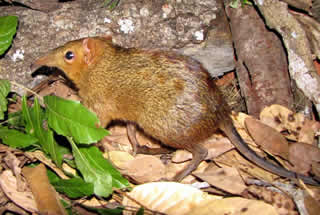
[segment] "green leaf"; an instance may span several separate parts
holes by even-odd
[[[144,215],[144,208],[140,208],[136,214],[137,215]]]
[[[123,213],[123,208],[118,207],[118,208],[113,209],[105,208],[95,208],[86,206],[82,206],[92,212],[94,212],[101,215],[122,215]]]
[[[104,4],[105,6],[106,7],[107,7],[111,10],[115,9],[118,4],[119,4],[120,0],[105,0]]]
[[[51,182],[51,183],[55,188],[58,192],[66,194],[68,197],[73,198],[78,198],[86,196],[89,196],[93,194],[93,185],[92,183],[88,183],[84,181],[80,178],[73,178],[68,180],[60,179],[59,181]]]
[[[98,148],[94,146],[81,146],[78,148],[71,138],[67,137],[72,147],[73,153],[77,167],[80,171],[84,178],[86,182],[93,183],[94,185],[94,194],[101,196],[106,197],[110,195],[112,191],[112,187],[120,188],[124,188],[130,186],[127,180],[121,176],[121,174],[112,166],[110,162],[105,159],[104,158]]]
[[[18,131],[14,129],[9,129],[6,127],[0,127],[0,138],[5,144],[15,148],[25,148],[31,145],[34,145],[38,140],[38,139],[32,136]]]
[[[7,123],[12,126],[19,127],[25,127],[25,124],[23,116],[22,111],[16,111],[18,112],[13,112],[8,114],[8,116]]]
[[[230,7],[235,9],[239,7],[239,1],[241,0],[232,0],[229,4]]]
[[[68,197],[73,198],[78,198],[86,196],[89,196],[93,194],[93,184],[91,183],[86,183],[82,178],[76,177],[69,179],[62,179],[52,171],[48,169],[47,174],[50,182],[58,192],[66,194]]]
[[[38,102],[38,99],[35,99],[34,104],[32,108],[28,108],[27,103],[25,95],[22,100],[22,110],[23,114],[26,124],[26,132],[38,138],[40,146],[44,151],[45,153],[49,154],[52,160],[59,166],[61,166],[62,160],[62,155],[60,152],[59,147],[55,140],[54,141],[53,131],[49,129],[44,129],[45,117],[45,115]]]
[[[67,100],[54,96],[45,96],[44,99],[48,112],[49,117],[48,122],[49,126],[53,129],[59,134],[65,136],[69,136],[73,138],[77,143],[83,143],[88,144],[96,142],[100,140],[104,137],[110,133],[105,129],[96,127],[99,121],[95,114],[86,109],[80,102],[75,101]]]
[[[0,55],[4,54],[4,53],[10,46],[12,42],[13,38],[14,34],[15,35],[18,22],[18,17],[14,16],[2,16],[4,17],[0,17]]]
[[[4,118],[4,112],[7,111],[7,100],[6,98],[10,91],[11,86],[9,81],[7,80],[0,80],[0,120],[3,120]],[[0,43],[1,45],[1,40]]]

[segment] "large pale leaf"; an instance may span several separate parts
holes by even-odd
[[[110,195],[112,191],[112,187],[123,188],[129,186],[128,181],[124,178],[121,175],[110,163],[110,162],[103,158],[101,151],[94,146],[81,146],[78,148],[71,138],[68,138],[72,146],[73,153],[77,167],[80,171],[84,178],[86,182],[93,183],[94,185],[94,193],[100,196],[106,197]]]
[[[200,190],[189,185],[172,182],[153,182],[136,186],[128,195],[130,199],[126,197],[123,200],[122,204],[127,206],[128,209],[133,208],[139,209],[141,206],[130,200],[133,199],[140,203],[148,209],[170,215],[182,215],[189,214],[189,211],[198,205],[203,202],[219,199],[221,197],[211,196]],[[124,212],[124,215],[132,215],[137,213],[132,211],[128,210]]]
[[[8,94],[10,91],[11,85],[10,87],[10,82],[6,80],[0,80],[0,120],[3,120],[4,118],[4,113],[7,109],[7,100],[6,98]],[[0,43],[1,45],[1,40]]]
[[[4,17],[0,17],[0,55],[1,55],[8,49],[12,42],[13,36],[14,36],[16,32],[16,28],[18,23],[18,17],[14,16],[2,16]]]
[[[55,130],[58,134],[71,137],[78,143],[84,143],[89,144],[101,140],[104,136],[108,135],[108,131],[102,128],[97,128],[98,120],[95,114],[86,109],[80,102],[76,101],[67,100],[54,96],[46,96],[44,99],[48,112],[49,119],[48,120],[49,126]]]

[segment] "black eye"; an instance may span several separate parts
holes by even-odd
[[[68,60],[72,60],[74,57],[74,53],[72,51],[68,51],[67,53],[66,51],[65,58]]]

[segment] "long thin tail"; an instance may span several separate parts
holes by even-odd
[[[314,178],[290,171],[280,166],[275,165],[269,162],[258,155],[246,144],[239,134],[230,120],[229,122],[225,123],[220,127],[221,129],[227,136],[239,151],[248,159],[264,169],[278,175],[283,177],[290,178],[301,179],[305,183],[311,185],[315,185],[319,186],[320,184],[320,178],[318,177],[314,177]]]

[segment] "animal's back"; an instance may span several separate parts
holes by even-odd
[[[221,119],[221,113],[225,114],[229,112],[220,92],[210,79],[208,72],[196,61],[190,58],[167,52],[151,52],[147,54],[133,49],[120,52],[112,57],[121,59],[122,60],[112,59],[108,56],[103,57],[114,63],[111,65],[102,61],[94,67],[84,83],[87,87],[80,87],[80,94],[86,104],[94,110],[98,114],[100,119],[106,119],[103,125],[108,123],[113,119],[120,119],[137,123],[145,132],[151,135],[165,144],[177,148],[186,148],[185,144],[196,144],[206,139],[214,133],[218,123]],[[99,86],[104,87],[103,91],[96,88]]]

